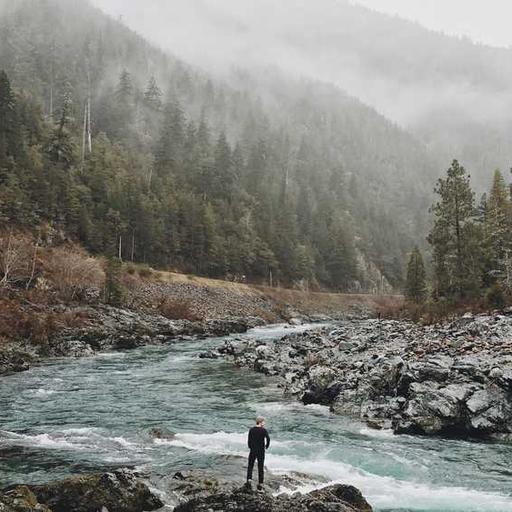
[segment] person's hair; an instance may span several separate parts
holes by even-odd
[[[265,420],[266,419],[262,416],[258,416],[256,419],[256,424],[260,424],[264,422]]]

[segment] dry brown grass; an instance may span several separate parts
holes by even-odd
[[[28,300],[34,298],[29,294],[10,296],[0,298],[0,341],[6,342],[20,340],[27,340],[37,344],[46,344],[51,337],[64,328],[82,326],[87,320],[83,313],[70,311],[56,312],[50,309],[46,309],[40,304],[34,304]]]
[[[395,295],[348,294],[323,292],[307,292],[299,290],[283,288],[271,288],[266,286],[232,282],[215,279],[163,271],[154,271],[161,283],[187,283],[210,288],[221,288],[240,296],[254,296],[269,299],[276,304],[274,309],[277,314],[286,314],[286,306],[290,305],[305,313],[312,313],[346,311],[356,306],[364,307],[376,313],[381,312],[382,316],[391,315],[402,308],[404,303],[403,295]]]
[[[318,314],[322,313],[335,316],[353,310],[362,310],[388,317],[395,315],[403,306],[403,297],[399,295],[378,296],[367,294],[351,294],[305,291],[282,288],[272,288],[264,286],[248,284],[164,271],[154,271],[148,279],[140,279],[140,273],[138,283],[150,281],[171,287],[184,284],[214,291],[225,291],[230,297],[240,297],[245,304],[254,303],[254,311],[250,314],[261,317],[270,322],[288,318],[293,310],[306,314]],[[155,297],[154,307],[158,308],[162,297]],[[256,304],[264,302],[270,306],[264,310]],[[131,283],[130,289],[135,290],[136,280],[128,279]],[[174,300],[168,309],[179,309]],[[171,311],[170,316],[175,316]]]
[[[181,320],[198,321],[203,320],[202,316],[198,314],[190,300],[181,300],[169,297],[162,299],[156,310],[163,316],[172,320]]]
[[[393,311],[398,311],[403,305],[403,297],[399,295],[386,295],[382,296],[367,294],[351,294],[320,292],[305,292],[294,290],[279,288],[271,288],[258,286],[257,289],[267,297],[279,304],[288,304],[295,307],[301,312],[310,314],[321,313],[330,314],[328,313],[346,312],[357,307],[366,309],[374,313],[389,314]]]

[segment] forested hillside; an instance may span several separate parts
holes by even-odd
[[[0,217],[3,224],[33,226],[49,223],[67,236],[81,241],[90,251],[206,275],[353,290],[375,290],[387,283],[400,287],[405,253],[427,233],[427,210],[437,172],[423,146],[379,114],[334,87],[317,83],[292,81],[269,69],[257,77],[240,70],[224,84],[156,49],[134,33],[85,2],[74,0],[20,0],[3,4],[0,21],[0,167]]]
[[[232,62],[245,66],[274,64],[287,72],[309,76],[336,84],[407,129],[426,144],[442,169],[455,157],[468,166],[478,190],[482,192],[490,186],[493,168],[508,169],[512,160],[512,125],[508,114],[512,108],[512,49],[489,47],[469,40],[431,31],[416,23],[365,8],[350,0],[243,0],[190,0],[186,2],[169,2],[165,0],[153,0],[155,11],[144,13],[144,2],[122,3],[127,23],[184,57],[217,69]],[[108,6],[115,12],[114,0],[94,0],[97,4]],[[184,37],[185,30],[189,32],[190,40]]]

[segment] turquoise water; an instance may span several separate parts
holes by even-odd
[[[101,354],[87,359],[57,361],[0,380],[0,484],[42,482],[74,473],[131,465],[150,470],[155,476],[189,468],[206,468],[228,475],[239,474],[243,482],[243,459],[246,455],[246,432],[257,414],[265,414],[272,438],[271,448],[267,455],[267,468],[276,472],[297,471],[319,475],[319,480],[340,481],[358,486],[377,511],[496,512],[512,511],[512,446],[504,444],[480,444],[460,441],[394,436],[390,432],[372,432],[362,424],[330,414],[326,407],[301,405],[284,399],[275,381],[250,371],[237,369],[223,361],[198,359],[200,350],[223,343],[223,337],[207,341],[187,342],[161,347],[146,347],[126,352]],[[253,330],[243,336],[276,338],[291,330],[281,325]],[[155,426],[178,433],[172,440],[155,440],[148,433]]]

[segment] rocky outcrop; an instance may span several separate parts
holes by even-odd
[[[22,372],[28,370],[31,364],[37,357],[34,350],[30,350],[20,344],[10,344],[6,346],[0,346],[0,375],[4,375]]]
[[[292,489],[312,482],[309,476],[296,473],[284,476],[269,475],[269,482],[265,492],[258,492],[245,486],[241,488],[235,481],[223,480],[200,470],[175,473],[170,479],[167,493],[179,497],[175,512],[225,512],[229,511],[262,512],[283,512],[293,510],[300,512],[373,512],[371,507],[358,489],[348,485],[333,485],[305,494],[277,494],[281,485]],[[158,510],[165,505],[132,470],[123,469],[109,473],[77,476],[43,485],[24,485],[12,486],[0,491],[0,512],[138,512]]]
[[[78,476],[45,485],[31,486],[14,486],[0,491],[0,512],[7,512],[112,512],[139,512],[157,510],[163,506],[161,500],[150,491],[146,484],[140,481],[132,471],[126,470],[120,470],[115,472],[95,475]]]
[[[179,471],[170,478],[166,478],[159,483],[174,504],[182,504],[195,499],[202,499],[214,495],[229,495],[236,491],[240,486],[239,474],[244,474],[246,459],[234,456],[232,461],[235,468],[230,479],[226,475],[220,477],[207,471],[195,470]],[[275,494],[279,493],[282,488],[293,490],[306,486],[312,487],[317,486],[321,483],[329,483],[326,479],[317,475],[311,475],[295,472],[277,475],[266,470],[265,481],[265,486],[268,492]]]
[[[335,485],[303,495],[298,493],[291,495],[282,494],[276,495],[264,492],[260,493],[242,487],[232,492],[223,492],[205,497],[193,499],[176,507],[174,512],[220,512],[233,511],[256,512],[287,512],[291,510],[298,512],[371,512],[372,508],[356,488],[344,485]]]
[[[190,337],[224,336],[233,333],[244,333],[248,328],[263,324],[262,320],[256,317],[240,318],[224,318],[201,321],[171,320],[159,315],[106,306],[86,306],[70,309],[63,306],[55,308],[54,314],[72,314],[81,320],[74,326],[60,329],[48,342],[42,343],[21,342],[0,346],[0,375],[8,374],[28,370],[31,364],[45,358],[62,357],[87,357],[97,352],[111,350],[127,350],[150,344],[162,344],[181,340]]]
[[[341,322],[338,327],[286,336],[278,342],[228,341],[215,353],[204,356],[229,358],[238,365],[249,367],[264,373],[281,377],[285,391],[300,398],[305,404],[315,403],[329,405],[334,412],[358,417],[373,428],[392,428],[395,433],[473,437],[483,437],[512,434],[512,314],[467,315],[449,324],[423,327],[411,323],[395,321],[357,320]]]
[[[151,314],[107,306],[81,307],[81,314],[84,319],[83,325],[79,327],[64,329],[57,335],[45,349],[48,356],[76,356],[89,355],[95,351],[113,349],[129,349],[149,344],[159,344],[189,336],[219,336],[244,332],[251,326],[258,323],[256,319],[250,319],[228,318],[202,321],[172,320],[156,314]]]

